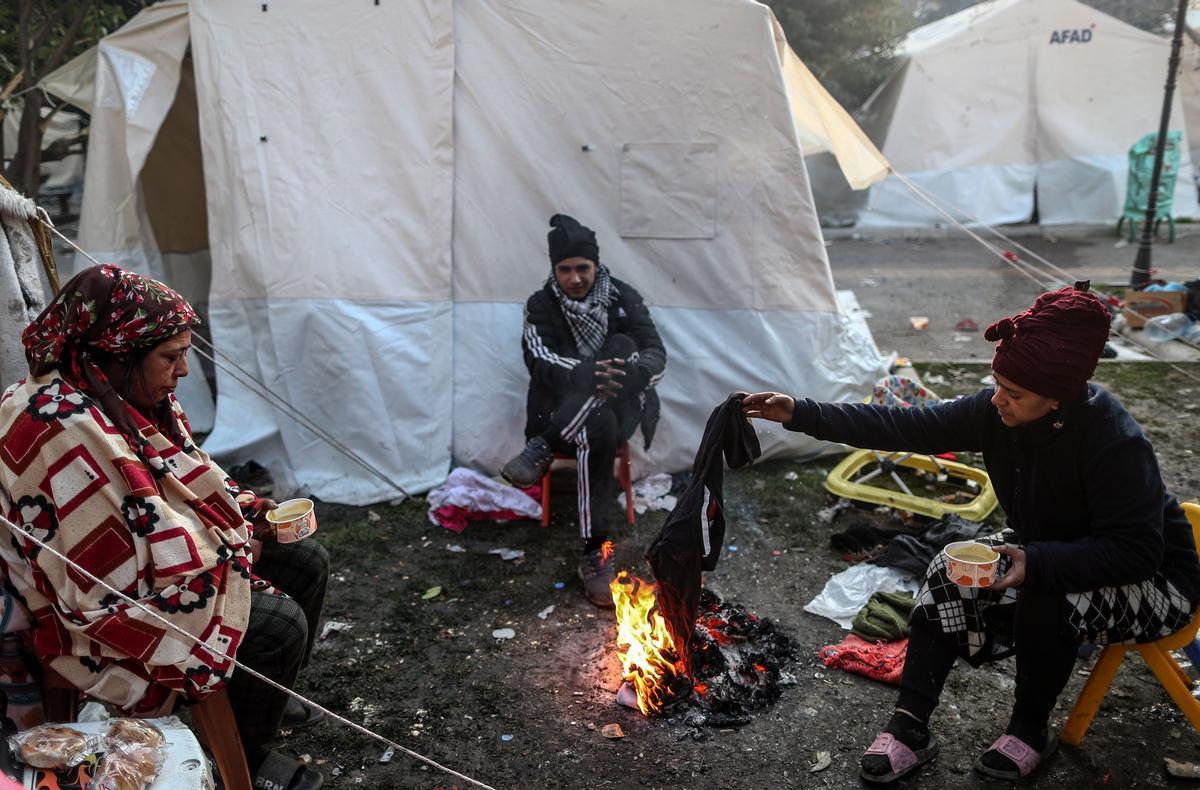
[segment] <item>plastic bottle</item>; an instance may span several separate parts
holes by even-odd
[[[1181,339],[1186,342],[1195,345],[1200,345],[1200,321],[1192,323],[1181,335]]]
[[[1149,319],[1144,326],[1144,338],[1148,341],[1158,343],[1178,339],[1193,326],[1193,321],[1184,313],[1170,313]]]

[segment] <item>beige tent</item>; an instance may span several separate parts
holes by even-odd
[[[788,50],[768,8],[750,0],[585,0],[568,4],[531,0],[335,4],[320,0],[283,3],[171,2],[152,6],[99,45],[95,66],[94,113],[80,239],[102,257],[161,274],[193,296],[205,296],[214,342],[285,398],[406,487],[418,491],[441,482],[452,460],[492,471],[521,446],[527,376],[520,359],[522,303],[546,277],[545,222],[555,212],[571,213],[598,231],[602,260],[647,296],[669,351],[671,368],[660,387],[665,413],[650,453],[634,453],[641,471],[687,468],[709,410],[736,387],[788,386],[818,398],[856,398],[884,368],[865,325],[845,314],[835,293],[805,171],[802,148],[834,152],[857,184],[882,176],[887,164]],[[214,428],[205,449],[231,459],[253,457],[289,472],[322,498],[359,503],[395,495],[221,372]],[[815,451],[805,438],[775,430],[762,436],[767,455]]]
[[[1123,205],[1129,148],[1145,134],[1158,129],[1170,41],[1132,27],[1075,0],[990,0],[911,32],[903,46],[904,63],[863,108],[865,127],[895,169],[924,189],[989,224],[1028,221],[1036,213],[1043,224],[1116,221]],[[945,220],[892,178],[874,186],[859,217],[860,226],[938,224]],[[1200,217],[1190,155],[1183,161],[1175,195],[1175,216]],[[1177,94],[1172,129],[1185,129],[1183,106]]]

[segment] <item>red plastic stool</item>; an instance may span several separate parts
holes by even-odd
[[[630,525],[634,524],[635,516],[633,497],[631,468],[628,443],[623,441],[616,450],[615,459],[617,463],[616,477],[625,494],[627,522]],[[550,521],[551,481],[552,462],[541,481],[542,495],[542,513],[541,524],[543,528],[548,527]],[[555,453],[554,460],[574,460],[575,456]]]

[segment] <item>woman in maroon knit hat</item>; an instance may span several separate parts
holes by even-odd
[[[937,755],[937,743],[928,726],[946,678],[957,657],[974,666],[1016,655],[1015,703],[1005,732],[977,759],[976,770],[993,778],[1014,779],[1028,777],[1058,745],[1048,726],[1049,714],[1070,676],[1079,645],[1155,641],[1186,626],[1200,601],[1200,566],[1188,521],[1174,496],[1165,489],[1152,448],[1139,426],[1110,392],[1090,383],[1109,332],[1109,313],[1084,283],[1040,296],[1028,311],[988,326],[984,337],[999,344],[992,363],[996,385],[957,400],[919,408],[891,408],[877,405],[820,403],[775,392],[756,393],[743,399],[745,414],[778,422],[819,439],[868,448],[933,454],[956,450],[981,452],[1009,527],[1000,534],[982,539],[1000,552],[1002,577],[989,589],[961,588],[948,578],[943,555],[930,564],[910,620],[912,629],[896,711],[861,760],[860,775],[867,781],[887,784],[911,773]]]

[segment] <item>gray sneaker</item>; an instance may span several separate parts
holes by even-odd
[[[503,466],[500,474],[510,483],[519,488],[526,488],[540,481],[553,461],[553,452],[546,440],[539,436],[535,436],[528,441],[524,449],[516,456]]]
[[[584,586],[585,595],[591,603],[599,607],[609,609],[614,608],[611,590],[611,584],[615,578],[615,564],[612,559],[613,545],[611,541],[606,541],[600,548],[580,556],[578,566],[578,574]]]

